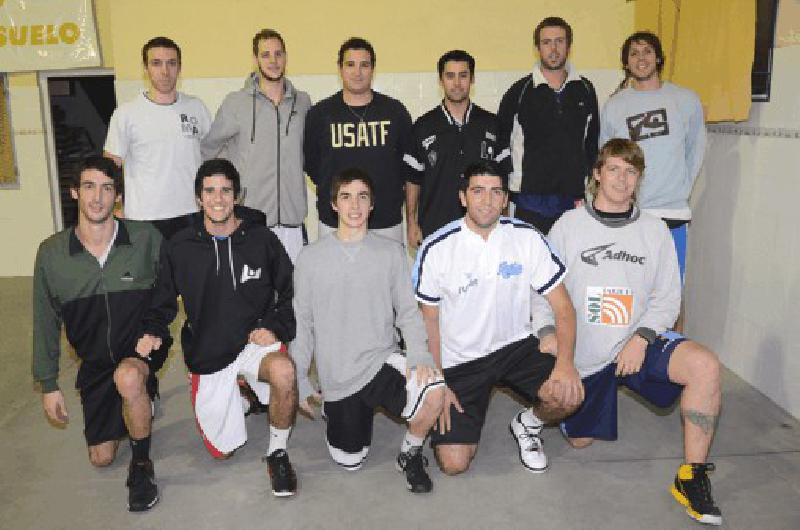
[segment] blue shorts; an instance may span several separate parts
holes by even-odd
[[[681,281],[683,284],[686,264],[686,249],[687,245],[688,223],[685,223],[680,226],[670,230],[676,250],[678,261]]]
[[[638,373],[619,378],[615,376],[616,363],[611,363],[600,371],[584,378],[585,399],[578,411],[561,423],[562,432],[567,436],[573,438],[582,438],[586,437],[612,441],[617,439],[617,390],[620,383],[635,392],[657,407],[667,407],[673,405],[684,387],[669,380],[668,366],[672,353],[677,345],[687,339],[681,335],[670,330],[661,335],[647,348],[643,365]]]

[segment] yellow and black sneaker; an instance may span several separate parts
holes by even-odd
[[[720,510],[715,504],[711,491],[710,482],[707,475],[707,471],[714,471],[715,467],[713,463],[703,464],[684,464],[680,466],[671,489],[672,496],[681,504],[687,508],[687,514],[696,521],[707,524],[719,525],[723,522]]]

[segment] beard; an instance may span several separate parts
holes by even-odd
[[[542,68],[552,71],[556,71],[563,70],[565,66],[567,61],[566,57],[563,57],[558,63],[553,65],[548,62],[544,60],[540,61]]]
[[[283,72],[278,76],[277,77],[267,74],[261,66],[259,64],[259,71],[262,77],[266,80],[270,82],[276,82],[281,80],[284,76],[284,72]]]

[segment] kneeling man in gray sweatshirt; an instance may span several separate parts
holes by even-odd
[[[315,394],[308,378],[309,366],[314,353],[327,425],[327,445],[334,461],[349,470],[359,469],[366,458],[371,442],[374,410],[379,407],[408,421],[408,428],[397,458],[397,469],[405,474],[408,490],[417,493],[430,492],[432,484],[426,470],[427,460],[422,454],[422,445],[427,434],[441,413],[444,393],[443,380],[428,349],[426,332],[413,293],[407,256],[399,243],[368,231],[368,219],[374,205],[372,180],[364,171],[355,168],[344,170],[334,178],[331,188],[331,203],[338,216],[338,229],[301,250],[294,273],[294,306],[297,322],[297,336],[289,347],[297,368],[300,408],[313,415],[307,399]],[[405,356],[396,343],[395,325],[401,330],[407,349]]]

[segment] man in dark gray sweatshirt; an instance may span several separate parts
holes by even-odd
[[[210,130],[201,145],[204,161],[222,155],[234,163],[242,178],[243,205],[263,211],[267,217],[267,225],[278,236],[293,262],[303,245],[302,227],[307,211],[306,185],[303,170],[303,143],[305,116],[311,105],[309,94],[295,89],[285,75],[287,53],[283,38],[276,30],[263,29],[254,36],[252,45],[255,70],[247,79],[243,88],[227,95],[217,112]]]
[[[428,350],[427,338],[420,311],[414,299],[407,257],[400,243],[368,231],[368,218],[374,206],[372,181],[364,171],[355,168],[341,171],[331,182],[331,203],[338,217],[338,229],[302,250],[297,260],[294,277],[294,306],[298,332],[289,352],[296,363],[300,408],[313,415],[308,398],[316,395],[308,379],[309,366],[314,352],[327,424],[327,443],[333,460],[350,471],[360,468],[367,455],[371,443],[374,408],[381,407],[409,423],[397,460],[397,469],[405,473],[408,490],[418,493],[431,491],[432,484],[426,472],[427,460],[421,453],[424,440],[442,410],[444,382]],[[405,356],[400,352],[395,335],[395,326],[401,329],[407,348]]]

